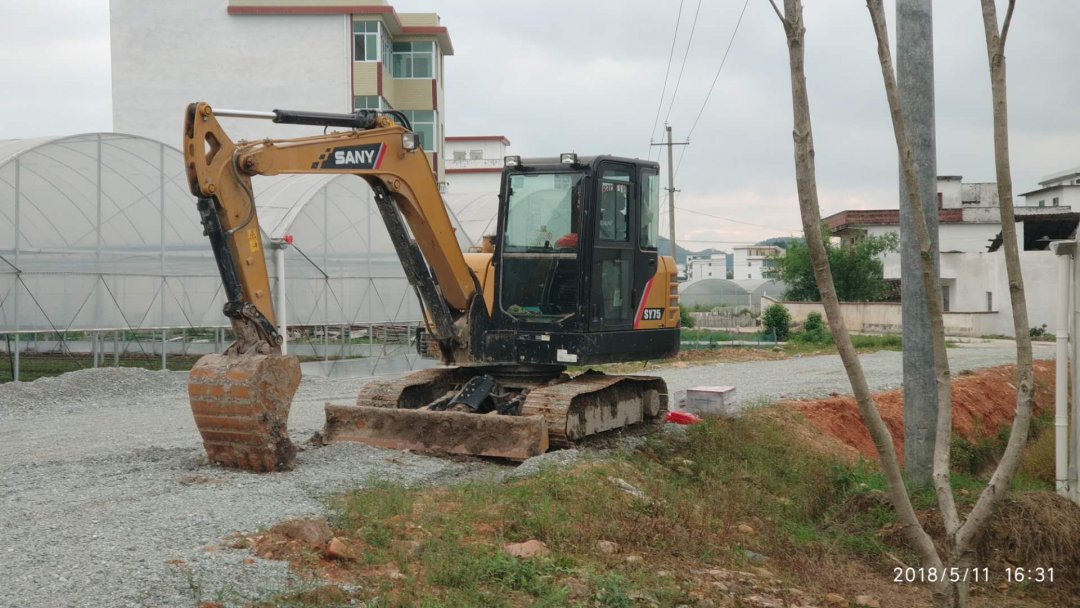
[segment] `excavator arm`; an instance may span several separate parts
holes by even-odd
[[[406,275],[421,297],[445,362],[453,362],[466,346],[467,335],[462,320],[480,289],[477,279],[463,257],[432,171],[419,145],[419,136],[394,122],[388,114],[364,110],[351,114],[331,114],[278,110],[263,112],[224,110],[216,112],[204,102],[188,106],[184,136],[184,154],[189,185],[198,202],[201,221],[213,248],[228,300],[223,311],[236,329],[237,341],[231,348],[239,354],[253,350],[260,353],[275,353],[282,339],[277,335],[260,228],[251,185],[251,176],[306,173],[354,174],[368,182]],[[277,123],[349,128],[349,130],[302,138],[233,142],[218,121],[219,116],[269,119]]]
[[[367,181],[409,281],[419,294],[443,359],[448,364],[468,353],[468,314],[474,298],[482,297],[479,283],[462,255],[431,169],[420,147],[419,136],[380,112],[360,111],[349,115],[286,111],[258,112],[213,109],[205,103],[192,103],[186,110],[183,149],[189,186],[196,198],[200,219],[211,244],[227,300],[223,312],[230,320],[237,340],[222,354],[207,355],[199,360],[190,373],[189,392],[193,413],[210,460],[220,464],[255,471],[292,470],[297,450],[287,433],[287,417],[300,377],[299,359],[281,355],[261,232],[250,177],[297,173],[354,174]],[[224,116],[267,119],[274,122],[349,129],[309,137],[233,142],[217,119]]]

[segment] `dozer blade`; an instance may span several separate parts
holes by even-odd
[[[378,447],[440,453],[464,454],[522,460],[542,454],[548,450],[548,437],[546,421],[541,416],[513,416],[407,409],[329,404],[325,405],[326,421],[324,437],[327,442],[359,442]]]
[[[293,396],[300,382],[301,373],[298,359],[294,356],[268,355],[231,355],[212,354],[201,357],[190,372],[188,390],[194,418],[210,461],[223,466],[258,472],[286,471],[294,469],[297,448],[287,434],[287,422]]]

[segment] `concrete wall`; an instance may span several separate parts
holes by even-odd
[[[941,275],[943,285],[948,288],[949,310],[946,321],[947,331],[954,335],[1014,335],[1013,318],[1010,301],[1004,254],[1001,250],[991,253],[941,253]],[[1027,306],[1030,328],[1046,324],[1051,330],[1054,326],[1057,288],[1056,257],[1051,251],[1028,251],[1020,253],[1021,269],[1027,296]],[[853,331],[899,331],[900,323],[899,305],[890,303],[845,303],[845,318]],[[820,303],[783,303],[796,319],[803,319],[812,309],[821,312]]]
[[[228,15],[226,0],[186,0],[182,2],[149,2],[145,0],[110,0],[112,63],[113,130],[149,137],[176,146],[180,146],[184,107],[191,101],[206,101],[219,108],[269,110],[277,108],[334,112],[351,112],[350,77],[351,35],[348,15]],[[230,135],[237,138],[285,137],[322,132],[317,128],[273,125],[265,121],[226,119]]]
[[[902,333],[902,317],[900,303],[842,303],[841,308],[848,331],[863,333]],[[951,312],[944,315],[945,334],[951,336],[974,337],[1004,333],[998,331],[1000,314],[995,312],[988,313],[968,312]],[[817,312],[825,317],[823,305],[815,302],[792,302],[780,301],[788,310],[794,323],[803,323],[810,312]],[[763,306],[771,305],[774,301],[770,298],[763,298]]]

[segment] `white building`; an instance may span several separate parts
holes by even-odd
[[[686,265],[686,283],[709,278],[719,278],[723,279],[727,277],[727,266],[728,254],[724,253],[713,253],[715,254],[688,255]]]
[[[358,109],[393,109],[403,112],[423,138],[423,146],[440,181],[445,98],[443,57],[454,53],[448,31],[435,13],[399,13],[384,0],[185,0],[181,2],[110,0],[113,130],[138,135],[179,147],[186,105],[202,100],[217,108],[266,111],[280,109],[348,113]],[[321,127],[274,125],[262,120],[224,119],[230,136],[237,138],[291,137],[321,133]]]
[[[1024,197],[1026,206],[1035,207],[1045,207],[1074,206],[1080,207],[1080,166],[1047,176],[1039,182],[1040,188],[1020,195]]]
[[[765,279],[764,272],[769,269],[772,263],[770,259],[780,255],[784,252],[780,247],[769,245],[733,246],[733,280],[756,279]]]
[[[1001,237],[1000,207],[996,187],[993,183],[964,184],[958,176],[938,177],[940,268],[944,309],[948,312],[975,314],[979,319],[971,324],[975,332],[1012,335],[1012,317]],[[1071,203],[1080,204],[1080,167],[1049,176],[1039,183],[1043,188],[1024,194],[1028,205],[1015,207],[1022,271],[1028,296],[1027,300],[1030,323],[1034,327],[1053,324],[1054,299],[1048,295],[1056,291],[1056,256],[1048,249],[1051,241],[1074,238],[1080,214],[1069,207]],[[891,232],[899,233],[899,209],[882,210],[848,210],[825,218],[834,236],[840,237],[842,243],[849,243],[869,235],[881,235]],[[900,256],[898,252],[882,254],[885,279],[900,279]]]
[[[446,185],[444,196],[450,210],[467,234],[467,240],[477,246],[483,236],[494,232],[498,205],[498,197],[504,156],[508,154],[510,142],[504,135],[484,136],[449,136],[445,138],[445,175]]]

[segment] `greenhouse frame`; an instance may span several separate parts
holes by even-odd
[[[19,357],[45,353],[63,357],[89,356],[88,365],[121,365],[127,357],[151,357],[165,368],[169,356],[221,352],[229,335],[220,278],[186,182],[182,153],[172,146],[142,137],[116,133],[91,133],[62,137],[0,141],[0,331],[12,378],[18,378]],[[407,282],[366,182],[351,175],[295,175],[253,180],[278,314],[287,320],[288,351],[310,361],[304,371],[330,375],[374,373],[380,365],[410,369],[419,364],[406,336],[421,318],[418,300]],[[462,229],[458,239],[468,245]]]

